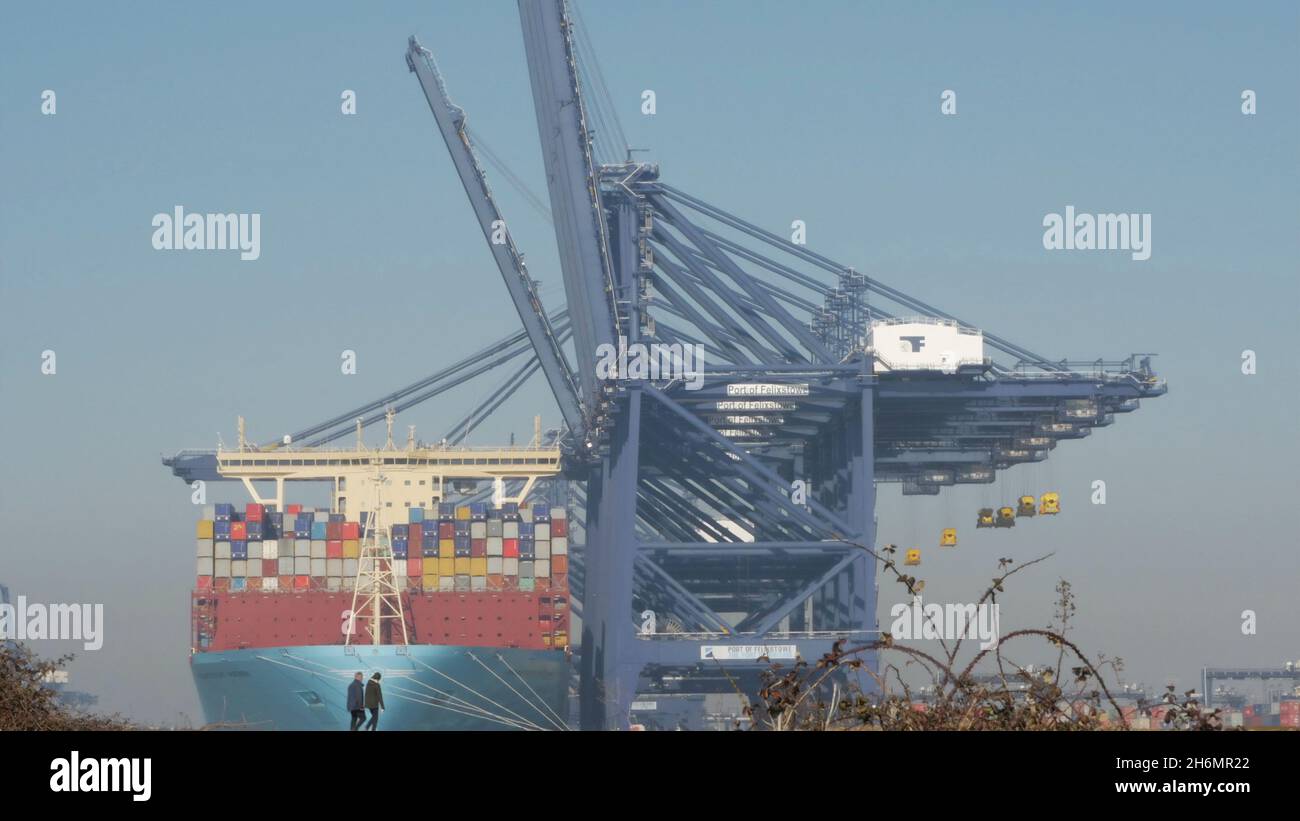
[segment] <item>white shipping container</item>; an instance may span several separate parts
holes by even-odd
[[[214,544],[212,539],[198,539],[196,549],[196,556],[210,558],[214,557]]]
[[[555,556],[560,556],[567,555],[567,537],[557,537],[551,540],[551,553]]]
[[[394,559],[392,563],[392,572],[395,577],[402,578],[407,577],[407,560],[403,559]]]
[[[266,540],[263,542],[262,557],[264,559],[278,559],[278,540]]]
[[[537,578],[550,578],[550,560],[540,558],[534,561],[534,573]]]
[[[503,538],[519,538],[519,522],[515,521],[507,521],[503,523]]]
[[[229,541],[216,541],[214,544],[214,557],[217,559],[222,559],[229,560],[231,555],[231,546]]]
[[[486,556],[501,556],[503,552],[503,538],[496,536],[488,536],[486,542]]]
[[[312,540],[310,543],[310,558],[315,559],[325,559],[327,556],[327,543],[323,540]]]
[[[355,577],[345,576],[342,580],[342,589],[345,591],[352,591],[355,587]]]
[[[236,578],[246,577],[247,573],[247,568],[248,562],[245,560],[237,559],[230,562],[230,573],[231,577]]]
[[[928,318],[919,319],[877,320],[872,323],[868,345],[874,350],[875,358],[874,370],[877,374],[894,371],[937,371],[950,373],[965,365],[982,365],[984,361],[983,332],[962,326],[953,321]]]
[[[261,560],[263,557],[263,543],[260,541],[249,541],[247,544],[247,560]]]
[[[309,575],[316,577],[323,577],[327,575],[327,560],[323,558],[310,558],[310,571]]]
[[[251,559],[246,562],[247,573],[246,574],[248,578],[258,578],[262,576],[262,561],[259,559]]]
[[[310,575],[311,565],[311,559],[307,557],[294,557],[294,575]]]
[[[306,539],[297,539],[294,543],[294,557],[310,557],[311,541]]]
[[[454,576],[439,576],[438,588],[440,592],[453,592],[455,588],[455,580]]]
[[[503,559],[503,574],[509,576],[518,576],[519,559],[508,557]]]
[[[476,539],[487,538],[487,525],[486,521],[473,521],[470,526],[470,537]]]
[[[325,560],[326,571],[324,575],[332,577],[341,577],[343,574],[343,559],[339,558],[331,558]]]
[[[551,555],[551,545],[550,541],[539,541],[534,543],[534,554],[537,559],[549,559]]]
[[[262,589],[265,591],[273,591],[278,590],[278,578],[274,576],[262,578]]]
[[[214,570],[213,575],[218,578],[229,578],[231,574],[231,560],[227,559],[218,558],[214,560]]]
[[[545,541],[550,539],[550,525],[548,521],[547,523],[539,523],[535,525],[534,537],[536,541]]]
[[[491,575],[498,575],[503,573],[503,558],[499,556],[489,556],[487,559],[487,573]]]
[[[295,557],[287,556],[278,559],[278,567],[279,575],[288,576],[294,575],[295,565]]]
[[[342,590],[342,578],[338,577],[330,577],[326,579],[326,590],[336,592]]]
[[[552,507],[550,513],[550,517],[552,520],[559,519],[565,519],[567,514],[565,507]]]
[[[485,576],[473,576],[470,580],[470,588],[472,592],[479,592],[484,591],[488,588],[486,584],[487,580]]]
[[[202,514],[200,518],[203,520],[214,521],[216,513],[216,508],[215,504],[205,504],[202,508]]]
[[[214,559],[210,557],[199,557],[197,560],[197,571],[196,575],[201,576],[210,576],[214,575]]]
[[[359,560],[354,558],[346,558],[342,560],[343,562],[343,571],[342,575],[345,577],[352,578],[357,575],[359,564]]]

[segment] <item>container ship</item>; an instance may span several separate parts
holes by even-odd
[[[564,506],[518,502],[454,504],[419,500],[420,490],[408,491],[395,512],[391,501],[351,518],[346,512],[346,478],[336,477],[333,509],[310,509],[296,504],[209,504],[197,524],[197,579],[192,595],[192,671],[207,725],[214,727],[289,730],[347,730],[346,690],[355,673],[382,673],[385,709],[379,720],[380,730],[566,729],[569,677],[568,517]],[[391,453],[368,457],[367,463],[403,463],[404,475],[422,475],[428,468]],[[259,467],[293,455],[259,456]],[[388,524],[397,511],[405,521]]]

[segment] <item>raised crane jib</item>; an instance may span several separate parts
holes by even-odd
[[[465,112],[449,100],[445,85],[430,52],[411,36],[406,57],[408,68],[416,74],[490,249],[566,424],[577,441],[582,441],[587,427],[576,381],[557,337],[542,307],[537,291],[492,195],[465,129]]]
[[[571,36],[571,23],[564,0],[519,0],[518,5],[559,254],[577,354],[578,375],[587,409],[597,407],[601,386],[597,383],[595,366],[597,346],[614,344],[619,331],[617,303],[608,234]]]

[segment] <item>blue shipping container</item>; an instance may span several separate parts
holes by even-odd
[[[408,523],[418,523],[423,522],[424,516],[424,509],[421,507],[412,507],[408,509]]]
[[[323,522],[313,522],[310,533],[310,538],[314,540],[327,540],[327,523]]]

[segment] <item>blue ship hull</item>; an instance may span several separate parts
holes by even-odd
[[[236,650],[194,654],[191,658],[194,679],[207,724],[239,728],[275,730],[349,730],[350,715],[346,709],[346,689],[358,670],[368,680],[373,672],[380,672],[386,710],[380,714],[378,730],[451,730],[564,729],[570,666],[562,651],[428,645],[343,647],[325,645]]]

